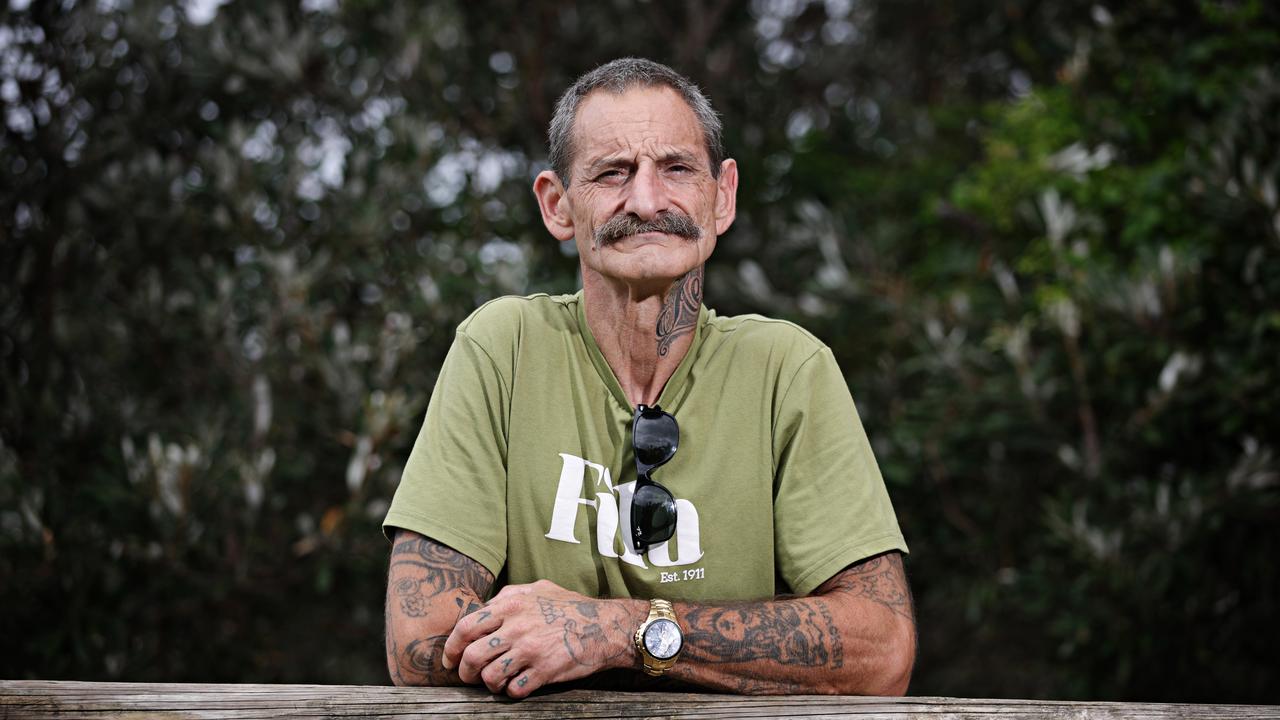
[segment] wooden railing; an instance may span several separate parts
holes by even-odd
[[[191,718],[225,717],[230,718],[394,717],[595,718],[709,718],[856,717],[862,720],[928,717],[949,720],[965,718],[998,719],[1084,720],[1096,718],[1280,718],[1280,706],[1210,705],[964,699],[931,697],[885,698],[838,696],[794,696],[756,697],[714,694],[609,692],[580,690],[540,693],[519,702],[505,699],[476,688],[399,688],[393,687],[230,684],[161,684],[37,681],[0,681],[0,718],[92,717],[102,719],[138,717]]]

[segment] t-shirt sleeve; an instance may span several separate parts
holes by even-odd
[[[774,432],[775,482],[775,560],[781,576],[795,594],[807,594],[848,565],[889,550],[907,550],[884,483],[846,383],[829,348],[821,348],[801,365],[780,403]]]
[[[424,421],[383,524],[384,533],[390,538],[397,527],[423,534],[470,557],[498,576],[506,560],[506,465],[509,386],[488,353],[477,342],[459,330],[435,385]]]

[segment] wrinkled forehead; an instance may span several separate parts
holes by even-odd
[[[679,93],[665,86],[631,88],[622,93],[614,93],[606,89],[595,90],[584,98],[579,106],[573,129],[573,166],[591,162],[606,154],[650,151],[683,151],[707,161],[709,157],[701,127],[691,107]]]

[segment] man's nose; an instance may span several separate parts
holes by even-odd
[[[625,210],[644,220],[651,220],[658,214],[669,209],[669,197],[658,168],[653,163],[641,163],[633,177],[626,200]]]

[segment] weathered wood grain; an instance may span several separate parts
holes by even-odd
[[[0,718],[234,718],[417,718],[744,718],[847,718],[897,720],[926,717],[935,720],[1077,720],[1145,718],[1164,720],[1187,718],[1280,718],[1280,706],[1146,704],[1142,703],[1091,703],[1012,700],[982,700],[928,697],[882,698],[811,696],[754,697],[708,694],[607,692],[579,690],[541,693],[518,703],[475,688],[401,688],[397,687],[223,684],[153,684],[41,681],[0,681]]]

